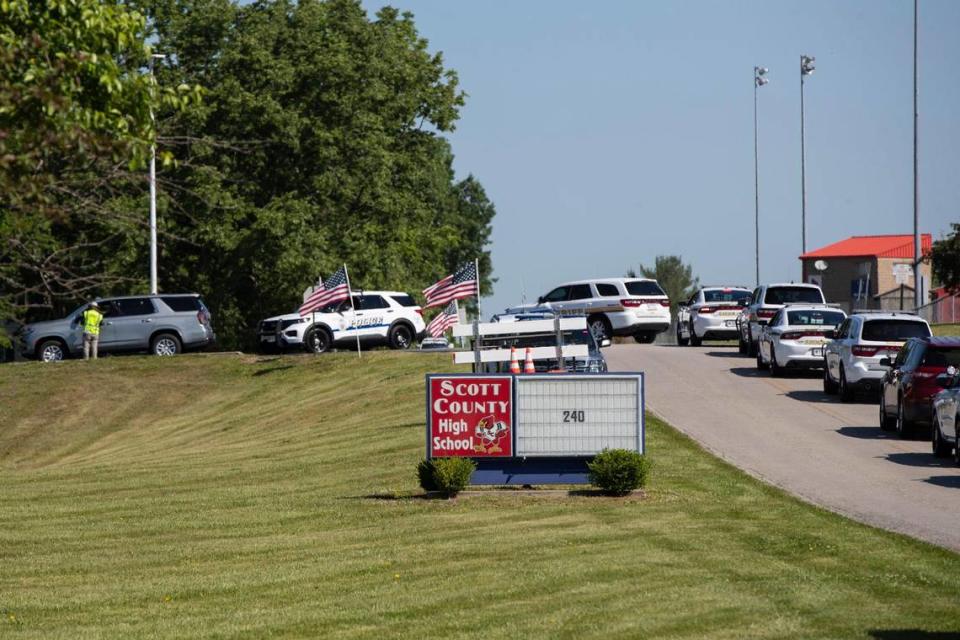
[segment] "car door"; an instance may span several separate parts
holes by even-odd
[[[152,299],[145,297],[116,299],[113,305],[117,312],[111,319],[110,329],[111,333],[110,346],[119,349],[149,349],[149,342],[153,329],[156,309]]]
[[[389,303],[380,295],[363,294],[359,298],[359,305],[355,317],[355,324],[361,338],[382,338],[386,337],[390,322],[388,318]]]
[[[568,300],[557,305],[562,312],[568,314],[578,314],[583,313],[588,315],[591,311],[592,307],[596,306],[593,302],[595,295],[592,290],[590,284],[578,284],[569,286]]]
[[[882,391],[881,400],[884,404],[885,410],[892,415],[897,411],[897,401],[904,371],[903,367],[908,360],[912,344],[909,340],[897,353],[889,369],[882,380]]]
[[[826,344],[825,349],[826,369],[830,378],[836,381],[839,380],[839,370],[840,344],[847,334],[852,320],[848,318],[842,322],[836,331],[835,338]]]
[[[551,308],[558,309],[558,310],[562,308],[563,303],[567,301],[569,296],[569,287],[565,286],[561,286],[552,290],[540,298],[539,302]]]

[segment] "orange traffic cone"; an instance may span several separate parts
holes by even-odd
[[[529,346],[526,350],[524,367],[523,372],[526,374],[530,374],[535,373],[535,368],[532,356],[532,352]]]
[[[515,347],[511,347],[510,362],[510,366],[509,370],[511,374],[520,374],[520,368],[517,356]]]

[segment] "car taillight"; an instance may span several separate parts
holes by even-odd
[[[660,300],[660,304],[662,307],[669,308],[670,306],[670,301],[668,300]]]
[[[939,375],[946,372],[946,367],[942,367],[926,365],[921,365],[914,373],[914,378],[921,380],[933,380]]]
[[[701,307],[698,311],[699,314],[708,314],[712,313],[716,310],[715,309],[711,307]]]
[[[777,310],[773,309],[761,308],[757,310],[757,318],[763,318],[767,319],[771,318],[776,314]]]
[[[857,345],[852,347],[851,351],[854,356],[863,357],[871,357],[875,355],[880,349],[880,347],[868,346]]]
[[[822,337],[825,335],[821,332],[813,331],[790,331],[782,334],[780,339],[787,340],[796,340],[800,339],[804,337]]]
[[[642,305],[644,301],[640,299],[621,299],[620,302],[622,306],[627,307],[638,307]]]
[[[210,319],[209,314],[202,310],[197,312],[197,318],[198,322],[202,325],[209,323]]]

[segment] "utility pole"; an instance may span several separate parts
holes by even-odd
[[[759,66],[754,66],[754,149],[755,171],[755,254],[756,276],[756,286],[759,286],[760,281],[759,262],[759,208],[758,165],[758,89],[770,81],[765,77],[769,69]]]
[[[150,245],[150,294],[158,294],[157,242],[156,197],[156,146],[155,141],[151,145],[151,151],[149,169],[149,192],[150,196],[149,213]],[[153,108],[153,100],[155,93],[154,60],[166,58],[165,54],[151,54],[148,62],[151,81],[151,98],[150,113],[151,123],[155,124]],[[156,135],[154,126],[154,136]]]
[[[814,65],[815,58],[810,56],[801,55],[800,60],[800,96],[801,118],[801,180],[802,202],[802,254],[806,254],[806,201],[805,178],[805,128],[804,105],[804,77],[812,74],[815,68]]]
[[[913,32],[914,36],[913,57],[913,220],[914,242],[914,305],[917,309],[923,304],[921,286],[921,243],[919,231],[919,193],[918,170],[918,0],[914,0],[914,16]]]

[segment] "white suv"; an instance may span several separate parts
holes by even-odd
[[[739,344],[740,353],[756,356],[758,343],[762,329],[776,313],[788,303],[825,304],[826,300],[819,286],[813,284],[793,283],[779,283],[759,286],[755,289],[747,306],[737,319]]]
[[[680,304],[677,314],[677,343],[682,346],[689,344],[699,346],[704,339],[732,339],[737,336],[736,320],[740,312],[749,301],[751,294],[750,290],[742,287],[703,287],[696,292],[688,302]]]
[[[312,353],[323,353],[335,345],[351,346],[355,345],[358,334],[362,345],[385,344],[394,349],[407,349],[418,339],[423,337],[426,327],[419,304],[408,293],[395,291],[365,291],[353,293],[353,306],[348,299],[314,313],[300,318],[299,314],[290,314],[262,321],[259,336],[261,346],[276,344],[279,349],[301,346]],[[274,339],[262,329],[273,321]]]
[[[932,333],[926,321],[911,313],[882,311],[853,313],[835,331],[835,338],[825,346],[825,356],[823,386],[824,392],[831,395],[839,392],[844,401],[852,400],[856,390],[873,391],[880,389],[881,380],[890,367],[880,363],[883,358],[892,358],[910,337],[930,337]]]
[[[658,333],[668,330],[671,324],[670,300],[655,280],[638,278],[602,278],[571,282],[560,285],[538,299],[538,305],[525,305],[519,309],[543,306],[565,315],[585,315],[590,329],[598,343],[613,336],[633,336],[636,341],[642,343],[652,343]]]

